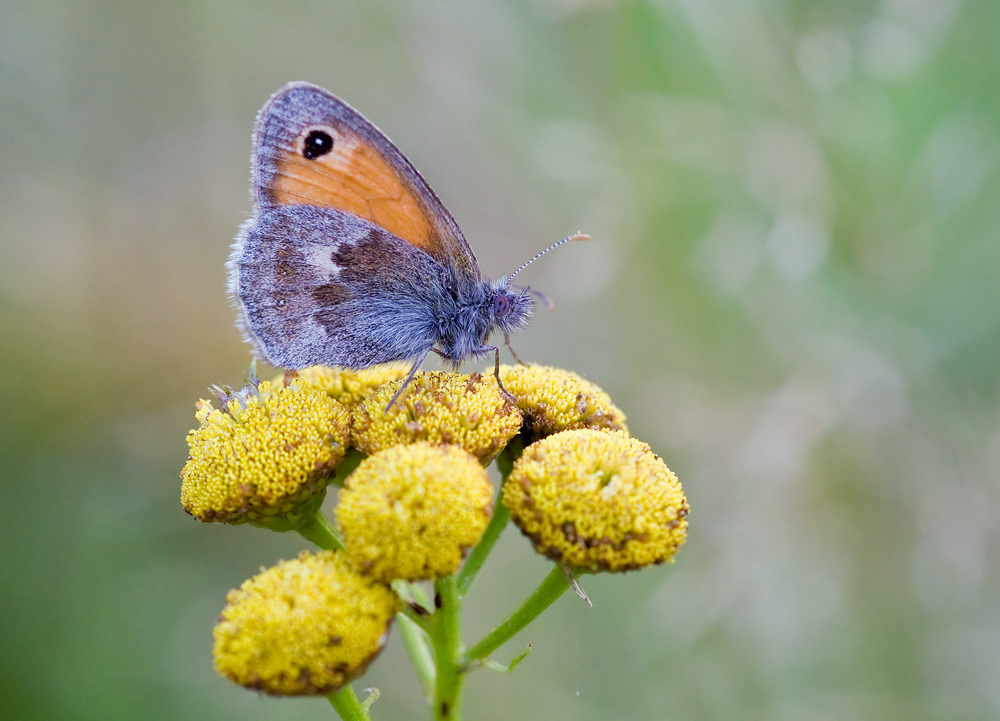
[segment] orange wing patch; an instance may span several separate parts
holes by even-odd
[[[334,141],[332,151],[313,160],[302,156],[302,144],[307,134],[316,127],[307,128],[299,137],[293,150],[281,152],[276,160],[276,176],[270,191],[274,202],[279,205],[304,204],[331,208],[351,213],[374,223],[421,249],[431,253],[439,243],[434,227],[417,198],[381,155],[358,137],[324,125],[321,129],[330,134]]]

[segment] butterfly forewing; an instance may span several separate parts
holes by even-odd
[[[278,91],[265,106],[258,117],[254,143],[254,171],[255,197],[258,209],[287,205],[311,205],[343,211],[378,225],[458,272],[479,278],[478,265],[456,222],[413,166],[382,132],[339,98],[316,86],[295,82]]]

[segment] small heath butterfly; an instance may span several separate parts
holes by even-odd
[[[253,217],[241,227],[228,260],[229,290],[239,311],[238,325],[259,356],[289,371],[319,364],[356,370],[393,361],[413,362],[404,389],[432,350],[454,369],[464,360],[495,352],[495,372],[499,383],[499,348],[488,344],[491,333],[502,333],[509,348],[509,335],[526,327],[533,311],[533,294],[548,302],[539,292],[511,284],[514,275],[538,257],[568,240],[587,239],[582,235],[570,236],[535,256],[514,273],[494,281],[484,277],[457,223],[412,164],[380,130],[341,99],[314,85],[298,82],[282,87],[258,113],[253,139],[252,176]]]

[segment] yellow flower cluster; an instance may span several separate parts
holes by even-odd
[[[473,456],[455,446],[437,446],[419,441],[415,444],[394,446],[365,459],[348,479],[337,506],[336,515],[352,559],[362,572],[385,582],[397,579],[410,581],[448,576],[455,572],[466,552],[479,541],[491,517],[493,489],[484,469]]]
[[[223,409],[201,400],[196,416],[200,426],[188,434],[190,456],[182,474],[182,502],[186,511],[203,521],[254,522],[279,530],[304,529],[303,520],[314,519],[328,483],[350,447],[356,468],[345,478],[335,514],[347,550],[304,555],[261,573],[232,593],[215,632],[215,662],[220,673],[243,685],[276,694],[327,694],[361,672],[382,647],[398,600],[386,583],[432,579],[455,574],[467,552],[480,541],[493,513],[493,489],[484,468],[502,452],[510,472],[502,490],[503,503],[536,550],[574,571],[623,571],[671,560],[686,535],[688,506],[677,478],[646,445],[628,436],[624,415],[601,388],[568,371],[540,366],[502,366],[501,379],[509,395],[503,393],[492,374],[418,373],[389,408],[389,403],[403,385],[404,366],[390,366],[354,373],[318,366],[224,396]]]
[[[277,695],[305,695],[330,693],[361,673],[385,645],[390,624],[397,610],[397,597],[388,587],[356,572],[343,552],[324,551],[314,555],[304,552],[297,559],[280,563],[243,583],[240,589],[231,591],[214,632],[214,655],[217,671],[240,685]]]
[[[609,396],[599,387],[574,373],[560,369],[535,365],[524,365],[512,366],[502,365],[500,369],[501,379],[506,389],[517,399],[517,403],[524,416],[526,436],[533,441],[560,431],[587,428],[606,430],[627,430],[624,414],[612,402]]]
[[[229,399],[224,409],[215,409],[210,401],[199,401],[196,416],[200,426],[188,433],[189,458],[182,471],[181,503],[187,512],[202,521],[240,523],[291,513],[324,489],[347,449],[349,441],[349,413],[343,406],[322,392],[297,379],[287,388],[263,382],[254,390]]]
[[[397,445],[422,441],[459,446],[487,465],[519,431],[522,425],[522,414],[501,392],[493,375],[430,372],[417,375],[389,409],[387,405],[405,381],[397,380],[385,384],[355,408],[352,420],[355,447],[369,454]]]
[[[221,391],[222,409],[205,400],[197,404],[198,427],[188,434],[190,457],[182,473],[182,503],[187,511],[202,521],[252,522],[278,530],[300,528],[312,518],[337,465],[352,446],[369,455],[347,479],[337,512],[348,551],[304,556],[268,569],[233,593],[216,629],[215,659],[219,673],[247,687],[284,695],[329,693],[360,672],[381,648],[398,600],[384,581],[427,579],[454,574],[466,552],[478,543],[493,513],[493,489],[484,467],[522,427],[521,413],[500,392],[493,376],[420,373],[388,412],[384,412],[406,369],[390,367],[354,373],[322,368],[311,368],[273,382],[251,383],[241,392]]]
[[[620,431],[606,432],[584,429],[558,433],[529,446],[515,463],[503,489],[503,502],[524,534],[531,539],[537,551],[573,569],[583,571],[626,571],[671,560],[686,536],[688,505],[677,478],[647,445]]]
[[[390,381],[405,378],[409,369],[405,364],[394,363],[377,366],[359,371],[351,371],[325,366],[313,366],[297,371],[296,375],[308,385],[327,392],[334,399],[350,408],[363,401],[381,386]],[[284,377],[279,375],[274,382],[282,382]]]

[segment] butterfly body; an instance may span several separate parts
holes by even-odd
[[[241,327],[260,355],[276,366],[294,369],[320,364],[356,369],[393,361],[422,359],[434,347],[451,366],[493,349],[485,345],[491,332],[512,333],[525,327],[534,307],[526,291],[499,280],[480,279],[458,272],[376,225],[348,213],[305,205],[290,205],[267,211],[246,225],[230,263],[233,295],[239,300]]]
[[[493,281],[481,275],[477,263],[456,222],[417,171],[383,133],[340,99],[313,84],[293,83],[279,90],[258,114],[251,165],[254,214],[237,235],[228,264],[230,292],[239,311],[238,323],[258,355],[277,366],[294,369],[320,364],[356,369],[393,361],[412,361],[414,372],[432,350],[454,368],[467,359],[498,351],[487,343],[492,332],[507,335],[525,328],[533,312],[533,301],[528,289],[512,285],[509,276]]]

